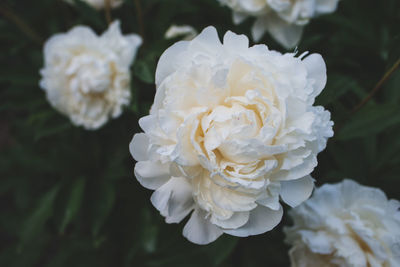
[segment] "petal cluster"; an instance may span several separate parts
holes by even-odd
[[[252,34],[255,41],[258,41],[267,31],[281,44],[287,48],[293,48],[299,41],[303,31],[303,27],[314,17],[323,14],[335,12],[339,0],[217,0],[221,3],[229,7],[233,10],[233,19],[234,23],[240,23],[249,16],[256,17],[256,20],[252,28]]]
[[[122,112],[122,107],[130,103],[130,73],[129,69],[135,57],[138,48],[142,42],[140,37],[134,34],[123,36],[120,30],[120,25],[118,21],[110,25],[109,29],[99,37],[91,29],[83,26],[77,26],[66,33],[53,35],[44,45],[44,57],[45,65],[41,72],[42,78],[40,85],[44,90],[51,105],[62,113],[70,117],[73,124],[89,129],[97,129],[106,123],[110,117],[117,118]]]
[[[150,200],[169,223],[178,223],[191,213],[190,218],[183,231],[184,236],[194,243],[205,244],[213,241],[223,233],[238,236],[246,236],[260,234],[272,229],[281,221],[282,208],[279,202],[280,197],[291,206],[296,206],[309,197],[313,188],[313,180],[309,175],[317,164],[316,155],[325,148],[327,138],[333,135],[329,112],[322,107],[313,105],[315,98],[326,85],[326,68],[322,57],[317,54],[297,57],[293,54],[283,54],[269,50],[264,44],[250,47],[247,37],[227,31],[221,44],[215,28],[209,27],[191,41],[181,41],[166,50],[159,60],[156,73],[157,92],[149,115],[140,119],[139,123],[144,132],[135,135],[130,146],[131,153],[136,160],[135,173],[138,180],[144,187],[155,190]]]
[[[316,190],[312,198],[291,211],[290,215],[294,221],[294,226],[285,229],[287,241],[292,247],[290,254],[292,266],[300,267],[325,266],[358,267],[376,267],[384,266],[391,267],[400,266],[400,202],[393,200],[388,200],[384,192],[378,189],[360,185],[352,180],[346,180],[337,184],[327,184]]]

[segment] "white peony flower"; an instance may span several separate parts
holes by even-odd
[[[109,4],[111,8],[116,8],[122,5],[123,4],[123,0],[81,0],[96,9],[100,10],[105,8],[107,4]],[[65,1],[72,4],[74,3],[74,0],[63,0]],[[106,2],[109,1],[109,3]]]
[[[123,36],[120,30],[120,25],[118,21],[110,25],[109,29],[99,37],[89,27],[78,26],[64,34],[57,34],[49,39],[44,46],[44,56],[45,66],[41,71],[42,79],[39,84],[45,91],[48,99],[53,107],[70,118],[73,124],[89,129],[96,129],[105,124],[110,117],[117,118],[122,112],[122,106],[130,104],[130,66],[142,41],[138,35],[134,34]]]
[[[179,25],[181,26],[175,25],[171,25],[168,29],[165,34],[165,38],[168,39],[172,39],[178,37],[182,37],[183,40],[191,40],[198,35],[198,32],[192,26],[188,25]]]
[[[280,222],[282,215],[282,208],[279,202],[279,196],[291,206],[295,206],[309,197],[313,188],[313,180],[309,175],[317,164],[316,155],[325,148],[327,138],[333,135],[330,113],[319,106],[313,107],[314,100],[324,87],[326,80],[326,68],[322,57],[318,54],[297,58],[292,54],[282,54],[270,50],[264,45],[250,46],[247,36],[226,32],[222,45],[214,27],[208,27],[192,41],[181,41],[166,50],[159,60],[156,72],[156,96],[149,115],[140,119],[139,124],[145,133],[136,134],[130,145],[130,151],[137,162],[135,172],[137,179],[144,187],[155,190],[151,198],[152,203],[166,218],[166,223],[178,223],[194,210],[183,231],[184,236],[194,243],[205,244],[212,242],[223,233],[238,236],[257,235],[270,230]]]
[[[322,14],[332,13],[336,10],[339,0],[217,0],[221,3],[229,7],[233,10],[233,20],[235,24],[239,24],[249,16],[257,17],[252,29],[252,36],[255,41],[259,41],[267,30],[272,36],[272,37],[287,49],[295,47],[300,40],[304,27],[312,18]]]
[[[285,229],[288,243],[293,246],[289,253],[293,267],[318,267],[325,266],[356,267],[400,267],[400,202],[395,200],[388,200],[383,192],[378,189],[360,185],[352,180],[345,180],[337,184],[327,184],[316,190],[313,197],[289,213],[294,221],[294,226]]]

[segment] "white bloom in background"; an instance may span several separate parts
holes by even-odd
[[[171,39],[179,37],[182,37],[183,40],[191,40],[197,36],[199,34],[198,33],[192,26],[188,25],[180,25],[182,26],[175,25],[171,25],[168,29],[165,34],[165,38],[167,39]]]
[[[135,173],[138,180],[144,187],[155,190],[151,198],[152,203],[166,219],[166,223],[178,223],[192,212],[191,216],[183,231],[184,237],[197,244],[206,244],[215,240],[223,233],[241,237],[260,234],[272,229],[281,221],[282,208],[279,202],[279,196],[292,207],[309,198],[313,188],[313,180],[309,175],[317,164],[316,154],[325,148],[327,138],[333,135],[330,113],[320,106],[313,106],[314,100],[326,84],[326,67],[321,55],[313,54],[303,59],[292,54],[283,54],[270,50],[264,45],[250,46],[247,36],[226,32],[222,45],[214,27],[208,27],[192,41],[181,41],[167,49],[159,60],[156,72],[156,96],[149,115],[140,119],[139,123],[144,132],[135,135],[130,145],[130,151],[136,160]]]
[[[323,266],[356,267],[400,267],[400,202],[393,200],[388,200],[384,192],[378,189],[360,185],[352,180],[346,180],[337,184],[327,184],[316,190],[312,198],[289,212],[294,221],[294,226],[285,229],[288,243],[293,246],[289,253],[293,267],[319,267]]]
[[[81,0],[96,9],[100,10],[105,8],[107,4],[109,4],[111,8],[116,8],[122,5],[123,4],[123,0]],[[64,0],[69,3],[73,3],[75,1],[73,0]],[[109,3],[106,2],[109,1]]]
[[[217,0],[221,3],[230,7],[233,11],[233,20],[237,25],[250,16],[257,18],[252,28],[252,36],[255,41],[259,41],[264,34],[268,31],[272,37],[287,49],[295,47],[300,40],[303,31],[303,27],[314,17],[320,15],[334,12],[336,10],[339,0]]]
[[[42,79],[39,84],[45,91],[48,99],[53,107],[70,118],[73,124],[89,129],[96,129],[105,124],[110,117],[117,118],[122,112],[122,106],[130,104],[130,66],[142,41],[138,35],[134,34],[123,36],[120,30],[120,25],[118,21],[110,25],[108,30],[99,37],[91,29],[83,26],[76,26],[68,32],[52,36],[46,43],[44,47],[44,56],[45,66],[41,71]]]

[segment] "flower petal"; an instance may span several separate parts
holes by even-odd
[[[237,229],[229,230],[224,230],[225,233],[236,236],[242,237],[246,237],[248,236],[261,234],[271,230],[281,221],[283,213],[282,207],[276,211],[262,206],[258,206],[258,207],[251,211],[250,215],[249,220],[245,225]]]
[[[140,184],[146,188],[154,190],[160,187],[170,179],[169,168],[167,164],[161,164],[149,161],[138,161],[135,166],[135,175]]]
[[[165,218],[167,223],[179,223],[182,219],[186,217],[193,208],[194,204],[192,194],[192,189],[190,184],[185,178],[177,177],[172,177],[171,179],[160,187],[152,194],[151,199],[152,204],[156,207]]]
[[[161,56],[158,62],[156,70],[156,79],[155,77],[157,88],[158,88],[164,79],[169,75],[175,71],[177,70],[180,65],[180,63],[179,59],[182,58],[180,54],[182,54],[187,48],[190,42],[186,41],[181,41],[176,43],[167,49]]]
[[[241,23],[249,16],[244,13],[234,11],[232,14],[232,18],[235,25],[236,23],[236,25]]]
[[[290,24],[286,22],[277,16],[272,14],[264,17],[258,18],[253,26],[252,30],[252,34],[255,41],[258,41],[262,36],[265,31],[267,31],[271,34],[274,39],[287,49],[291,49],[297,45],[301,38],[303,30],[303,26],[294,24]]]
[[[149,139],[147,135],[143,133],[137,133],[139,134],[135,134],[132,140],[129,145],[129,149],[132,156],[136,161],[144,161],[148,160],[148,155]]]
[[[311,194],[314,187],[314,182],[312,177],[308,175],[302,178],[294,180],[286,181],[281,181],[281,194],[280,192],[281,197],[289,206],[293,207],[297,206],[309,198]]]
[[[218,227],[213,224],[208,220],[205,219],[206,215],[205,212],[199,209],[195,209],[186,225],[183,230],[183,235],[190,241],[194,243],[202,245],[211,243],[216,240],[219,236],[223,234],[223,231]]]
[[[249,219],[250,212],[235,212],[229,219],[223,220],[219,219],[214,216],[211,217],[210,220],[212,223],[222,228],[229,229],[236,229],[246,224]]]
[[[314,92],[311,96],[312,99],[319,95],[324,88],[326,84],[327,80],[326,70],[326,66],[325,62],[320,54],[312,54],[308,56],[302,61],[304,62],[306,69],[307,67],[308,78],[313,80],[313,84]]]

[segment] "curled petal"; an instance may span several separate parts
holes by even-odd
[[[289,206],[293,207],[297,206],[309,198],[311,194],[314,187],[314,181],[309,175],[302,178],[294,180],[286,181],[281,181],[281,192],[280,194],[282,198]]]
[[[167,223],[178,223],[184,218],[188,215],[193,208],[194,204],[192,196],[191,184],[187,182],[185,178],[172,177],[171,179],[160,187],[152,194],[151,199],[152,204],[156,207],[165,218]]]
[[[136,163],[135,170],[135,175],[140,184],[146,188],[154,190],[158,188],[168,181],[170,177],[168,165],[162,164],[157,163],[149,161],[140,161]]]
[[[258,206],[258,207],[251,211],[249,219],[247,223],[243,226],[237,229],[228,230],[224,230],[225,233],[236,236],[242,237],[246,237],[248,236],[261,234],[271,230],[280,222],[283,214],[283,210],[281,206],[279,210],[273,210],[262,206]]]
[[[140,134],[135,134],[130,144],[129,145],[129,149],[132,156],[136,161],[144,161],[148,160],[148,154],[149,140],[147,135],[143,133],[138,133]]]
[[[192,214],[189,220],[186,224],[183,230],[183,235],[190,241],[196,244],[203,245],[208,244],[216,240],[219,236],[223,234],[223,231],[218,227],[205,218],[207,214],[199,209],[195,209]]]

